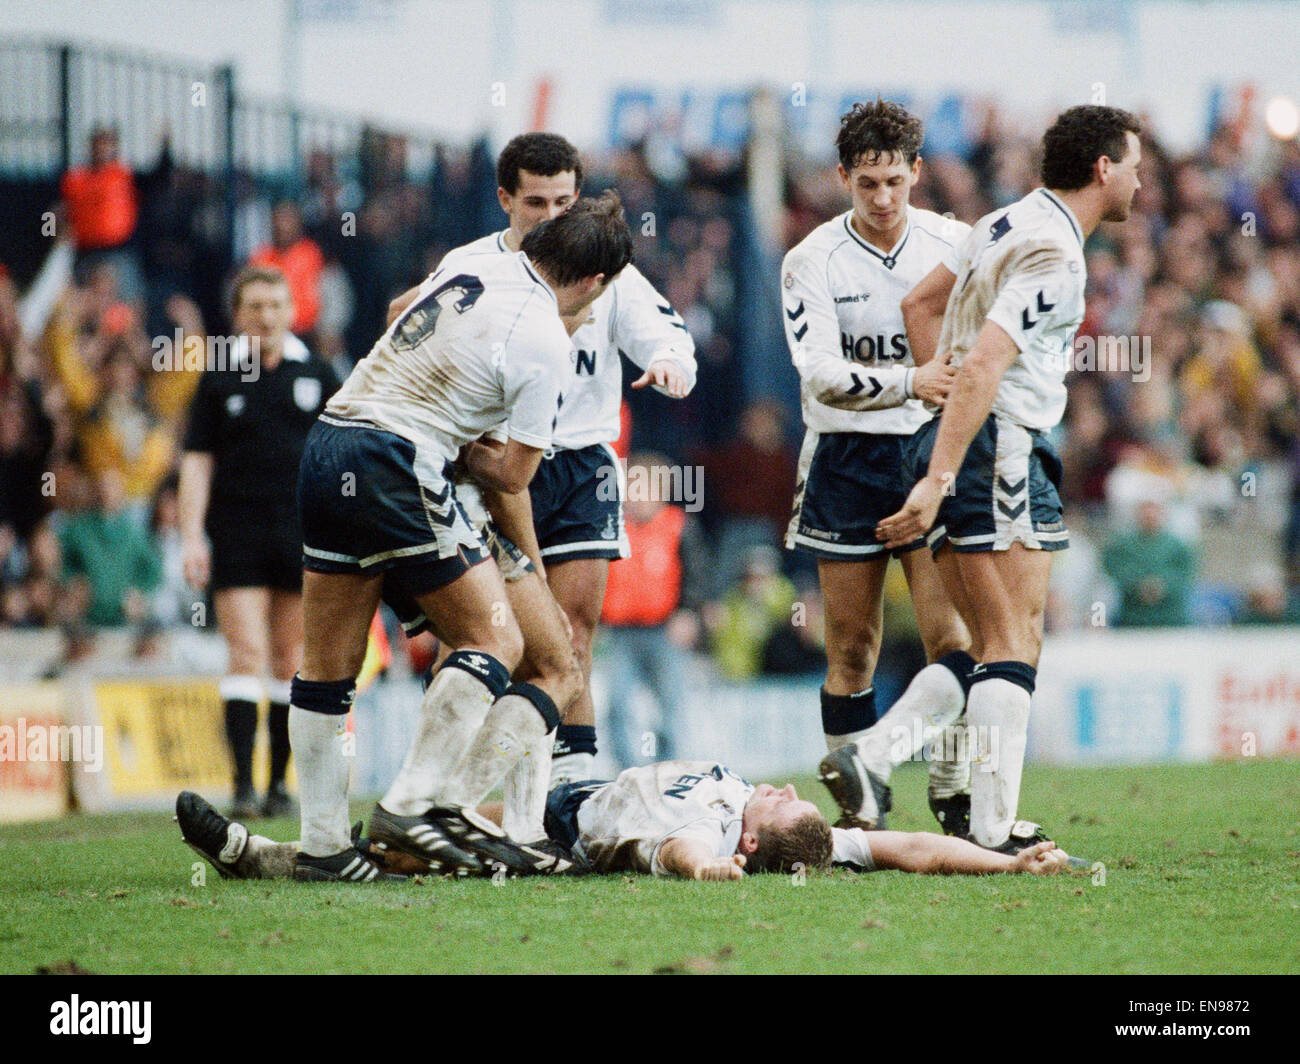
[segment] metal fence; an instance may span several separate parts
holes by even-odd
[[[123,159],[137,169],[148,169],[157,157],[163,135],[168,137],[175,162],[227,179],[237,170],[258,179],[292,183],[301,179],[305,155],[320,148],[339,158],[355,157],[369,131],[402,137],[408,170],[427,174],[439,142],[423,131],[392,129],[375,130],[356,118],[249,98],[239,93],[233,66],[208,66],[140,53],[19,39],[0,40],[0,175],[46,179],[85,159],[89,134],[98,125],[117,128]]]

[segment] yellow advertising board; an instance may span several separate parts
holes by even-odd
[[[71,759],[82,756],[80,731],[73,746],[73,729],[66,727],[63,686],[55,681],[4,686],[0,691],[0,823],[57,818],[67,812],[69,805],[68,777]]]

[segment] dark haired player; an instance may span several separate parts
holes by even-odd
[[[294,308],[286,278],[272,267],[247,267],[237,275],[232,288],[232,318],[238,337],[225,369],[213,365],[203,372],[191,403],[180,468],[178,497],[185,577],[195,588],[211,587],[217,624],[228,651],[227,672],[219,684],[234,769],[233,816],[248,817],[258,810],[253,782],[253,755],[259,703],[267,695],[271,779],[259,811],[264,815],[282,815],[292,810],[284,781],[290,754],[288,721],[291,681],[302,653],[301,540],[295,495],[298,468],[309,431],[339,384],[334,372],[289,331]]]
[[[509,682],[524,653],[524,639],[497,569],[457,498],[451,469],[456,462],[476,481],[507,494],[526,489],[551,439],[571,349],[562,317],[580,314],[631,260],[632,239],[616,197],[584,201],[529,233],[519,254],[476,256],[472,271],[443,269],[432,274],[332,399],[308,440],[298,483],[303,532],[305,641],[302,670],[294,677],[290,727],[301,783],[302,837],[294,875],[301,879],[373,880],[380,871],[351,844],[347,804],[348,761],[341,740],[373,613],[382,597],[405,613],[413,602],[445,643],[456,648],[431,679],[406,762],[375,813],[375,832],[431,852],[448,843],[508,850],[508,857],[558,870],[558,857],[514,845],[475,817],[472,809],[527,751],[552,732],[583,681],[573,656],[530,682]],[[478,438],[504,422],[506,441],[498,446]]]
[[[579,697],[557,732],[553,782],[591,777],[596,746],[590,683],[592,641],[601,611],[610,561],[627,555],[629,549],[623,521],[623,471],[610,445],[618,438],[622,375],[620,351],[644,372],[631,387],[651,387],[673,398],[683,398],[694,387],[696,372],[693,342],[681,318],[635,267],[630,264],[582,314],[565,319],[572,338],[569,372],[553,437],[528,491],[537,543],[549,587],[570,621],[573,644],[587,679]],[[514,253],[534,226],[569,209],[581,190],[583,171],[579,152],[567,139],[553,133],[528,133],[514,137],[501,152],[497,163],[498,199],[510,222],[507,228],[449,252],[440,267],[483,253]],[[408,292],[391,304],[390,315],[404,309],[413,294]]]
[[[965,224],[909,205],[909,195],[920,174],[921,121],[897,104],[881,100],[857,104],[843,116],[837,142],[840,178],[853,200],[851,209],[818,227],[784,257],[782,298],[787,339],[800,376],[806,435],[800,459],[796,497],[785,546],[815,554],[826,611],[827,679],[820,695],[823,729],[831,752],[855,741],[877,720],[872,679],[881,642],[883,581],[891,554],[903,565],[929,661],[890,713],[908,736],[953,722],[961,712],[969,667],[968,636],[919,537],[887,547],[876,537],[877,522],[902,504],[907,488],[901,465],[904,442],[928,419],[922,400],[942,405],[954,373],[941,359],[915,365],[900,304],[918,282],[951,255],[970,230]],[[930,801],[946,830],[960,830],[967,765],[931,761]],[[867,828],[883,827],[883,808],[859,819]]]
[[[918,363],[936,356],[957,368],[957,377],[942,414],[923,425],[907,445],[906,464],[913,487],[901,508],[880,522],[877,534],[885,548],[898,548],[926,534],[947,588],[972,634],[972,650],[978,661],[971,678],[966,717],[977,747],[971,782],[970,835],[980,846],[1012,852],[1044,838],[1037,824],[1016,820],[1028,720],[1041,644],[1051,553],[1068,545],[1058,490],[1062,465],[1046,434],[1059,423],[1067,401],[1065,382],[1074,336],[1084,316],[1085,240],[1101,221],[1125,221],[1136,189],[1141,155],[1138,120],[1122,109],[1083,105],[1064,111],[1043,137],[1042,188],[979,221],[950,265],[936,267],[919,285],[908,325]],[[823,761],[823,777],[845,811],[868,817],[880,802],[883,765],[866,740]],[[937,336],[936,347],[922,350],[922,336]]]

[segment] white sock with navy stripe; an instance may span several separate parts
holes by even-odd
[[[927,666],[915,676],[903,694],[888,711],[856,744],[864,765],[886,782],[895,767],[913,758],[927,741],[933,741],[942,729],[957,719],[965,705],[965,692],[951,670],[935,662]]]
[[[532,685],[514,685],[494,703],[468,751],[440,790],[437,805],[453,804],[469,808],[476,807],[528,751],[535,750],[544,742],[553,742],[553,724],[544,719],[535,702],[519,692],[519,688]],[[512,815],[515,823],[528,820],[527,810],[516,809]],[[513,789],[516,800],[523,797],[523,789]],[[544,779],[549,783],[549,762]]]
[[[979,845],[992,848],[1005,843],[1016,820],[1035,670],[1024,663],[1009,661],[990,663],[974,674],[967,704],[968,723],[974,734],[971,779],[971,835]]]
[[[343,741],[346,730],[346,715],[329,714],[291,706],[289,716],[290,739],[295,758],[302,828],[300,845],[302,853],[315,857],[333,856],[349,848],[351,844],[348,814],[348,785],[349,763],[344,751]]]
[[[445,663],[434,676],[424,695],[420,717],[401,769],[380,803],[384,809],[401,816],[415,816],[427,811],[434,803],[435,795],[470,747],[493,703],[493,693],[482,679],[461,667],[447,667]]]

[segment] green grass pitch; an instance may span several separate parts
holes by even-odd
[[[79,969],[97,973],[584,972],[1246,973],[1300,971],[1300,841],[1295,814],[1300,807],[1300,768],[1293,760],[1079,770],[1029,765],[1021,810],[1051,827],[1065,848],[1105,864],[1104,877],[919,877],[899,873],[811,875],[803,886],[784,876],[754,877],[735,884],[701,884],[616,875],[582,880],[450,881],[360,887],[224,881],[205,865],[206,885],[194,885],[193,856],[166,815],[123,815],[4,827],[0,836],[0,972]],[[932,830],[920,765],[896,774],[894,827]],[[275,838],[290,837],[297,825],[281,820],[261,828]],[[819,785],[805,780],[805,790],[830,810]]]

